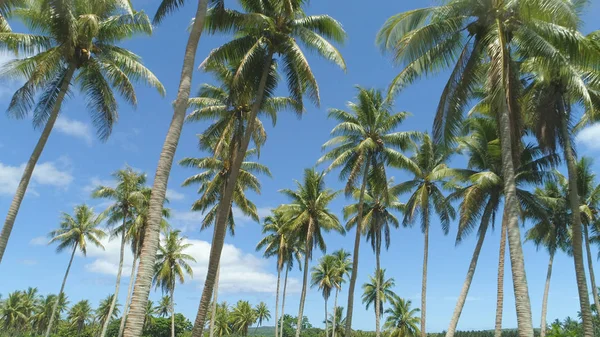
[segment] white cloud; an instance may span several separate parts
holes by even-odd
[[[32,175],[30,187],[28,191],[34,194],[38,194],[35,190],[35,185],[44,185],[61,188],[66,188],[73,180],[71,173],[69,161],[67,157],[63,157],[54,162],[46,162],[37,164]],[[12,166],[0,163],[0,195],[11,195],[15,192],[17,188],[26,164],[24,163],[18,166]]]
[[[37,237],[36,237],[30,240],[29,244],[32,245],[47,245],[49,241],[49,239],[45,237],[41,236]]]
[[[78,138],[83,140],[88,144],[86,145],[91,145],[93,140],[93,133],[90,128],[89,125],[80,121],[70,119],[63,115],[61,115],[57,120],[55,124],[55,128],[58,132]]]
[[[583,129],[579,133],[576,137],[577,142],[584,145],[588,148],[594,150],[600,150],[600,123],[597,123]]]
[[[200,228],[202,222],[205,216],[202,212],[190,211],[173,210],[172,213],[173,224],[179,229],[185,232],[186,231],[196,230]],[[245,216],[239,208],[235,207],[233,209],[233,214],[236,224],[241,226],[255,222],[249,217]],[[262,219],[271,213],[272,208],[268,207],[258,207],[257,210],[258,216]]]
[[[83,191],[86,196],[89,196],[92,192],[95,189],[99,186],[105,186],[114,188],[117,184],[115,180],[113,179],[101,179],[97,177],[92,177],[89,182],[88,184],[83,187]]]
[[[276,275],[266,270],[271,262],[259,258],[251,254],[245,253],[240,249],[230,244],[225,244],[222,253],[219,289],[224,292],[233,293],[246,293],[250,292],[261,293],[274,293],[276,288]],[[92,262],[84,266],[89,272],[116,276],[118,266],[120,249],[120,240],[117,238],[110,241],[103,239],[105,250],[95,247],[88,247],[88,257],[95,258]],[[194,273],[192,281],[201,286],[205,279],[208,266],[210,247],[210,242],[199,240],[186,239],[186,243],[193,245],[185,251],[195,258],[196,262],[191,264]],[[128,277],[130,272],[133,258],[130,250],[126,249],[125,254],[123,276]],[[288,281],[288,291],[298,292],[300,288],[300,282],[293,278]]]
[[[176,201],[185,199],[185,195],[175,190],[169,189],[167,189],[166,196],[170,201]]]

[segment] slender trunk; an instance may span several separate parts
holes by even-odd
[[[360,241],[362,233],[362,224],[364,196],[367,182],[367,178],[369,167],[370,158],[368,156],[365,161],[365,166],[363,174],[363,179],[360,192],[357,219],[354,247],[352,270],[349,285],[347,312],[345,331],[345,336],[351,336],[352,326],[352,321],[354,297],[356,282],[358,274],[358,267],[359,255]]]
[[[380,273],[380,252],[376,250],[376,273],[375,275],[377,280],[376,285],[376,302],[375,306],[376,326],[376,337],[380,337],[380,327],[381,305],[380,306],[381,301],[380,294],[381,286],[379,277]]]
[[[334,301],[334,305],[332,319],[332,330],[331,337],[335,337],[336,327],[336,322],[337,304],[338,296],[339,292],[339,288],[336,287],[336,291]]]
[[[124,337],[140,337],[142,333],[146,307],[152,282],[153,272],[159,242],[160,224],[162,220],[162,212],[168,181],[176,149],[179,141],[188,104],[194,67],[196,51],[203,28],[207,9],[208,0],[198,0],[198,5],[195,17],[186,47],[178,92],[174,107],[174,113],[161,153],[154,180],[149,207],[148,225],[144,237],[144,242],[140,256],[140,261],[131,303],[130,312],[126,324]]]
[[[284,337],[283,334],[283,329],[285,302],[287,286],[287,285],[289,266],[286,265],[286,271],[284,280],[284,284],[282,300],[281,313],[280,326],[281,336]]]
[[[502,333],[503,306],[504,292],[504,279],[505,269],[504,265],[505,263],[507,230],[507,214],[506,207],[503,215],[501,229],[501,235],[499,253],[498,265],[497,288],[497,302],[496,311],[495,330],[494,337],[501,337]]]
[[[546,333],[546,328],[547,328],[546,324],[547,308],[548,299],[552,269],[553,261],[554,257],[554,253],[551,253],[550,255],[547,272],[547,276],[544,291],[542,305],[541,327],[540,330],[540,337],[545,337]]]
[[[453,314],[448,330],[445,337],[453,337],[455,333],[459,319],[467,297],[471,283],[473,279],[476,269],[478,260],[482,246],[484,242],[485,236],[486,231],[481,231],[475,248],[473,254],[466,277]]]
[[[213,295],[213,300],[211,316],[210,324],[209,329],[210,329],[209,333],[209,337],[213,337],[214,335],[214,328],[216,316],[217,307],[218,299],[218,288],[220,272],[220,265],[217,271],[217,275],[215,281],[215,283]]]
[[[307,237],[305,249],[305,258],[303,276],[303,282],[300,301],[297,322],[296,337],[300,337],[300,335],[302,328],[303,314],[306,295],[307,286],[308,278],[308,268],[310,255],[310,249],[312,249],[312,243],[310,237],[310,232],[312,228],[313,223],[311,218],[309,221],[309,227]]]
[[[54,125],[58,117],[62,103],[67,92],[76,69],[74,65],[70,65],[65,74],[60,87],[60,91],[47,121],[44,127],[40,137],[26,165],[17,189],[9,208],[2,231],[0,233],[0,264],[1,262],[16,218],[22,201],[25,195],[29,183],[35,168],[36,164],[40,157],[50,135]]]
[[[130,304],[133,287],[135,274],[137,263],[138,256],[137,252],[139,247],[136,247],[136,253],[134,254],[131,272],[129,281],[127,298],[125,304],[119,328],[118,337],[122,337],[124,330]]]
[[[111,317],[116,304],[119,293],[123,266],[125,247],[126,240],[125,229],[127,215],[126,211],[123,222],[123,230],[120,251],[120,257],[117,275],[114,295],[109,308],[108,315],[106,319],[103,323],[101,332],[100,337],[105,337],[110,320]]]
[[[328,307],[327,303],[328,301],[329,300],[325,299],[325,330],[325,336],[327,336],[328,326],[327,319],[328,311]]]
[[[583,225],[585,243],[587,255],[588,266],[590,277],[590,287],[592,288],[592,292],[594,299],[594,303],[598,314],[600,315],[600,305],[598,293],[598,289],[596,285],[595,279],[595,275],[593,267],[593,263],[590,245],[589,240],[588,225]]]
[[[276,294],[276,298],[275,317],[275,323],[276,321],[275,328],[275,337],[279,336],[278,331],[279,333],[278,324],[278,320],[279,300],[280,287],[281,271],[281,267],[280,269],[278,264],[277,271],[277,277]]]
[[[48,326],[45,335],[45,337],[49,337],[54,321],[56,314],[57,309],[60,301],[61,294],[63,293],[64,289],[68,276],[74,257],[78,244],[76,243],[73,248],[73,249],[63,280],[60,290],[57,296],[56,302],[54,304],[52,312]]]
[[[253,104],[251,112],[248,118],[248,124],[240,147],[232,160],[232,164],[231,169],[227,178],[225,188],[217,209],[215,228],[215,235],[211,247],[209,258],[209,264],[199,307],[192,332],[192,337],[202,337],[208,306],[210,302],[216,276],[216,270],[219,264],[225,237],[227,224],[234,190],[241,166],[250,142],[257,116],[261,106],[265,91],[267,78],[272,64],[273,51],[269,50],[268,54],[265,59],[265,62],[260,81],[258,86],[256,98]]]
[[[170,305],[171,307],[171,337],[175,337],[175,322],[174,297],[174,284],[170,291],[170,295],[171,301]]]
[[[583,258],[581,218],[579,209],[580,203],[577,182],[577,170],[575,156],[572,148],[567,119],[563,118],[561,130],[564,143],[563,148],[568,170],[568,192],[570,205],[572,216],[572,244],[573,254],[580,304],[580,310],[583,323],[583,331],[585,337],[590,337],[594,336],[593,320],[590,307],[587,283]]]
[[[421,337],[427,337],[426,330],[426,291],[427,277],[428,255],[428,246],[429,226],[428,211],[425,211],[423,216],[427,218],[423,221],[426,225],[424,229],[424,251],[423,260],[422,281],[421,304]]]

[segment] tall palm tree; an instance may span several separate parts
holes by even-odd
[[[290,231],[289,234],[291,237],[292,243],[288,245],[290,246],[284,259],[285,273],[283,291],[282,296],[281,313],[281,317],[279,322],[279,326],[280,336],[283,336],[284,321],[285,311],[285,303],[287,291],[288,277],[289,271],[293,269],[294,265],[294,261],[296,261],[298,266],[298,270],[302,272],[302,265],[303,257],[305,250],[305,246],[301,237],[294,231]]]
[[[544,248],[549,252],[549,260],[547,270],[547,274],[542,303],[542,308],[540,333],[540,337],[545,337],[547,328],[546,319],[548,298],[554,257],[557,251],[561,250],[565,251],[570,243],[569,223],[566,199],[559,186],[554,181],[550,181],[545,184],[544,188],[536,188],[535,195],[543,207],[546,212],[545,216],[540,216],[536,214],[527,214],[529,218],[533,218],[536,222],[526,233],[526,239],[533,242],[539,250],[540,246]]]
[[[112,305],[115,294],[111,294],[101,301],[98,307],[95,311],[96,318],[100,323],[103,326],[108,324],[107,321],[111,321],[119,317],[120,311],[118,301],[114,306]],[[112,311],[111,309],[112,306]]]
[[[381,244],[385,242],[385,248],[389,250],[391,227],[398,228],[400,224],[398,220],[390,211],[402,212],[404,205],[398,201],[398,199],[393,190],[393,180],[391,179],[387,182],[379,182],[375,180],[371,181],[363,195],[363,204],[356,204],[348,206],[344,208],[344,216],[346,219],[350,218],[346,226],[346,229],[353,227],[358,223],[358,210],[362,209],[363,214],[361,218],[362,223],[359,227],[366,236],[368,243],[369,241],[376,257],[376,275],[381,268],[380,265]],[[376,336],[380,337],[380,318],[382,313],[379,307],[375,306],[376,326]],[[354,197],[360,199],[359,192],[355,190]]]
[[[345,329],[345,317],[343,322],[337,319],[342,317],[340,312],[339,318],[337,314],[338,312],[338,295],[340,290],[341,292],[342,284],[346,281],[346,277],[350,276],[352,268],[352,261],[350,258],[351,254],[343,249],[340,249],[332,253],[332,255],[335,259],[336,268],[336,272],[334,276],[334,280],[335,292],[333,313],[331,317],[332,330],[331,328],[332,335],[330,336],[335,337],[336,332],[340,332],[336,328],[337,323]],[[343,335],[343,329],[340,335]]]
[[[340,178],[346,181],[345,195],[350,195],[354,190],[356,185],[360,185],[358,197],[357,225],[354,244],[352,274],[350,279],[346,323],[346,335],[350,335],[352,320],[354,293],[358,271],[359,250],[362,231],[363,206],[365,193],[370,171],[372,179],[387,182],[385,169],[386,165],[405,168],[411,162],[399,151],[406,151],[413,146],[412,138],[417,134],[413,132],[396,132],[397,128],[409,114],[405,112],[393,113],[393,103],[390,97],[385,98],[381,91],[357,87],[357,102],[347,103],[350,112],[338,109],[329,109],[329,117],[340,122],[331,132],[332,139],[323,145],[324,149],[331,148],[318,162],[332,161],[327,170],[341,167]]]
[[[328,300],[331,294],[332,289],[336,287],[336,285],[338,274],[338,265],[335,257],[331,255],[325,255],[320,260],[318,264],[312,268],[311,277],[311,287],[317,287],[322,293],[325,304],[325,309],[324,313],[325,317],[325,325],[326,323],[325,331],[328,330],[327,320],[328,312]]]
[[[192,245],[185,242],[186,238],[180,236],[180,230],[174,230],[165,233],[164,245],[159,246],[159,251],[157,255],[157,260],[155,268],[155,276],[154,281],[157,288],[160,287],[164,293],[168,293],[170,298],[171,324],[171,336],[175,337],[175,327],[174,296],[175,286],[177,281],[182,284],[185,280],[185,273],[193,278],[193,272],[189,262],[197,262],[191,255],[185,253],[184,251]]]
[[[248,335],[248,330],[251,325],[255,322],[257,318],[257,314],[252,307],[248,301],[243,301],[241,299],[233,309],[231,313],[231,321],[234,329],[244,337]]]
[[[60,228],[53,231],[49,234],[51,238],[49,244],[58,243],[57,250],[59,253],[66,249],[72,248],[71,256],[58,294],[59,298],[63,293],[67,278],[77,249],[86,257],[87,252],[88,242],[97,247],[104,248],[100,240],[106,236],[105,232],[98,228],[106,216],[103,214],[95,215],[93,209],[84,204],[75,207],[73,216],[66,213],[62,213],[62,219],[60,223]],[[50,335],[60,301],[55,301],[47,328],[45,333],[45,337]]]
[[[292,0],[284,2],[272,0],[253,0],[241,2],[243,12],[214,10],[207,18],[207,25],[214,31],[228,31],[235,30],[236,34],[233,40],[213,50],[202,64],[206,66],[221,63],[239,64],[234,81],[237,87],[250,86],[256,89],[247,120],[244,136],[236,140],[231,163],[231,169],[218,211],[214,239],[211,246],[210,261],[202,297],[192,334],[195,337],[202,336],[206,314],[212,293],[225,235],[227,216],[242,163],[255,129],[257,115],[261,109],[263,100],[275,89],[276,81],[271,88],[267,86],[269,75],[276,70],[275,65],[279,63],[284,71],[291,97],[296,103],[294,108],[298,114],[303,110],[303,98],[306,94],[314,103],[319,104],[319,94],[317,82],[298,41],[327,60],[331,61],[345,69],[345,63],[339,52],[328,40],[342,42],[346,35],[339,23],[327,15],[311,16],[306,15],[303,8],[304,0]]]
[[[5,64],[2,70],[4,76],[26,79],[25,83],[13,96],[6,112],[17,118],[25,118],[33,109],[33,123],[35,128],[43,128],[42,133],[26,165],[18,187],[8,211],[0,237],[0,257],[1,261],[15,220],[37,162],[44,148],[57,119],[67,93],[72,89],[72,84],[77,84],[86,101],[99,137],[102,141],[108,138],[118,117],[118,105],[113,91],[118,92],[128,104],[136,106],[137,99],[132,82],[144,82],[158,89],[160,94],[164,96],[164,88],[155,76],[143,65],[139,56],[119,46],[121,42],[139,34],[151,35],[153,26],[144,12],[133,12],[126,2],[114,0],[97,2],[92,7],[87,0],[36,1],[26,0],[27,5],[12,11],[12,15],[22,21],[31,33],[2,33],[0,37],[0,49],[17,49],[31,56],[16,59]]]
[[[133,214],[135,205],[140,203],[143,197],[142,190],[146,182],[146,175],[136,172],[130,167],[113,172],[112,176],[117,182],[116,187],[104,186],[97,186],[92,193],[93,198],[102,198],[114,201],[114,203],[107,208],[109,226],[121,223],[110,233],[114,236],[121,236],[119,263],[117,271],[115,290],[115,296],[111,297],[112,302],[107,309],[106,317],[112,317],[112,312],[116,305],[119,293],[125,252],[125,247],[128,240],[131,240],[128,224],[132,223]],[[100,337],[105,337],[110,320],[102,320],[102,325]]]
[[[309,262],[312,257],[312,249],[317,248],[324,252],[326,249],[326,244],[322,235],[322,231],[327,231],[334,230],[344,234],[344,230],[340,223],[338,218],[328,209],[329,203],[339,194],[325,187],[324,173],[318,173],[313,169],[305,169],[304,174],[303,182],[296,181],[297,191],[286,189],[280,191],[290,199],[292,203],[281,206],[285,218],[289,220],[292,228],[303,241],[305,245],[303,271],[303,282],[301,294],[296,332],[296,337],[300,337],[308,277],[308,268]]]
[[[64,293],[62,293],[59,299],[55,294],[50,294],[41,300],[35,314],[34,321],[34,327],[38,334],[43,334],[48,327],[54,306],[54,305],[58,298],[59,303],[57,309],[57,314],[53,323],[53,325],[56,325],[56,322],[60,317],[66,310],[69,303]]]
[[[519,207],[516,195],[515,167],[523,131],[518,100],[523,82],[519,81],[519,69],[516,55],[528,57],[548,56],[550,60],[557,57],[556,48],[548,47],[563,44],[572,46],[572,41],[577,39],[578,11],[583,2],[565,2],[561,0],[513,1],[445,0],[438,6],[416,9],[395,15],[388,19],[378,34],[377,42],[382,48],[393,52],[395,61],[405,67],[393,81],[389,91],[397,92],[424,75],[435,73],[446,68],[451,68],[450,77],[440,98],[433,129],[436,142],[452,143],[459,130],[463,113],[480,84],[484,83],[490,95],[490,102],[499,127],[505,192],[506,221],[518,321],[519,336],[533,336],[531,312],[519,226]],[[579,291],[587,336],[592,334],[591,318],[584,307],[587,286],[582,278],[578,277]]]
[[[370,281],[362,286],[363,290],[362,303],[365,304],[367,311],[372,304],[375,312],[377,311],[376,307],[379,307],[379,312],[384,312],[384,302],[390,302],[398,296],[391,290],[395,286],[395,282],[394,278],[385,279],[385,269],[377,269],[374,276],[369,276]]]
[[[198,0],[196,10],[193,16],[194,20],[190,29],[182,64],[182,69],[176,99],[173,106],[173,116],[163,145],[155,174],[149,207],[148,222],[144,237],[145,244],[140,255],[140,261],[130,308],[127,318],[125,337],[140,337],[143,332],[143,324],[151,285],[153,278],[157,252],[159,247],[162,217],[162,209],[166,195],[168,181],[183,126],[186,111],[188,107],[197,48],[204,27],[208,4],[212,2],[222,5],[222,0]],[[184,5],[185,0],[162,0],[156,13],[153,22],[158,25],[170,14]]]
[[[444,234],[448,234],[450,222],[455,216],[455,211],[443,194],[442,186],[454,172],[446,166],[451,151],[440,145],[433,143],[429,135],[425,134],[419,147],[411,160],[415,164],[411,165],[414,178],[393,187],[395,193],[402,194],[407,193],[411,194],[405,206],[403,224],[407,226],[415,222],[420,214],[421,228],[424,235],[424,249],[422,283],[421,302],[421,336],[426,337],[426,298],[429,233],[432,209],[439,217]]]
[[[417,308],[411,309],[411,301],[402,299],[403,298],[395,297],[391,299],[391,308],[386,309],[385,313],[388,314],[384,327],[389,333],[390,337],[416,337],[420,335],[418,324],[419,324],[419,318],[415,316],[421,311]]]
[[[255,310],[256,316],[257,328],[261,326],[265,320],[269,320],[271,317],[270,311],[267,306],[265,302],[261,302],[256,306]]]
[[[69,310],[67,319],[72,328],[76,328],[78,337],[79,336],[87,324],[91,323],[93,319],[93,310],[90,304],[89,300],[82,300],[73,305],[73,307]]]

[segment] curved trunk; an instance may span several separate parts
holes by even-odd
[[[503,306],[504,290],[504,279],[505,269],[504,265],[505,263],[507,230],[507,224],[506,220],[507,218],[505,209],[502,220],[501,231],[501,238],[500,243],[498,265],[497,288],[497,302],[496,311],[495,330],[494,337],[501,337],[502,333]]]
[[[225,237],[227,225],[233,194],[242,163],[248,148],[254,128],[257,116],[261,106],[265,91],[268,75],[272,65],[273,51],[271,49],[266,56],[265,61],[257,91],[257,95],[248,118],[248,124],[243,137],[241,145],[232,158],[232,164],[230,172],[226,180],[226,184],[217,209],[214,238],[211,247],[209,258],[209,263],[207,273],[197,315],[194,322],[194,327],[192,331],[192,337],[202,337],[208,306],[210,302],[216,276],[216,271],[219,264]]]
[[[306,295],[307,286],[308,278],[308,270],[309,260],[311,253],[310,249],[312,248],[312,241],[310,235],[312,229],[313,223],[311,218],[309,224],[308,232],[305,247],[305,258],[303,276],[303,282],[300,301],[297,322],[296,337],[300,337],[300,335],[302,328],[303,314]]]
[[[598,293],[598,289],[596,285],[595,279],[595,275],[593,267],[593,262],[590,245],[589,240],[588,225],[583,225],[585,243],[587,255],[588,266],[590,277],[590,287],[592,288],[592,292],[594,299],[594,303],[598,314],[600,315],[600,305]]]
[[[281,274],[281,270],[278,265],[277,270],[277,277],[276,294],[276,298],[275,317],[275,337],[279,336],[278,331],[279,333],[278,324],[278,318],[279,302],[280,284]]]
[[[188,104],[194,67],[196,51],[204,25],[204,21],[207,9],[208,0],[198,0],[198,5],[194,20],[186,46],[180,82],[176,100],[174,106],[174,113],[161,153],[154,180],[149,207],[149,215],[147,228],[145,232],[143,245],[129,314],[127,320],[124,335],[126,337],[140,337],[142,333],[146,307],[151,286],[154,268],[159,242],[160,225],[162,218],[162,212],[168,181],[176,149],[179,141]]]
[[[174,284],[170,291],[171,303],[171,337],[175,337],[175,321],[174,300]]]
[[[336,287],[336,291],[334,301],[333,313],[332,318],[332,328],[331,337],[335,337],[336,322],[337,304],[338,296],[339,292],[339,288]]]
[[[209,329],[210,329],[209,333],[209,337],[213,337],[214,335],[214,328],[216,316],[217,307],[218,299],[218,290],[220,271],[220,265],[218,269],[217,268],[217,273],[215,283],[213,295],[213,302],[211,316],[210,324]]]
[[[138,254],[134,254],[131,272],[129,280],[128,291],[126,300],[119,329],[118,337],[122,337],[127,317],[131,299],[132,292],[134,281],[135,273],[137,264]],[[136,246],[136,248],[136,253],[138,250]]]
[[[286,296],[287,284],[288,274],[289,268],[290,267],[286,266],[286,271],[284,280],[284,284],[282,300],[282,304],[281,309],[282,307],[281,313],[281,317],[279,325],[280,325],[281,336],[283,337],[283,327],[285,307],[285,300]]]
[[[554,254],[553,252],[550,256],[548,265],[547,276],[544,291],[542,306],[541,326],[540,331],[540,337],[545,337],[546,333],[546,328],[547,328],[546,324],[547,308],[548,299],[550,284]]]
[[[569,202],[572,215],[572,244],[573,254],[580,305],[580,310],[583,323],[583,331],[585,337],[590,337],[594,336],[593,321],[590,305],[584,264],[583,260],[582,241],[582,233],[580,211],[579,207],[580,205],[577,182],[577,171],[576,162],[571,143],[566,115],[562,122],[561,130],[564,143],[563,148],[568,171],[568,188]]]
[[[357,217],[356,232],[354,246],[352,270],[349,285],[348,301],[345,331],[345,336],[351,336],[352,326],[352,320],[354,297],[356,283],[358,272],[359,251],[362,232],[362,228],[361,227],[362,223],[364,196],[367,182],[367,178],[370,158],[366,158],[362,184],[359,197],[359,204]]]
[[[480,253],[485,237],[486,230],[479,233],[479,237],[475,248],[473,254],[466,277],[453,314],[448,330],[445,337],[453,337],[455,333],[459,319],[467,297],[470,287],[472,281],[476,270],[478,260]]]
[[[127,213],[125,213],[123,224],[123,230],[121,243],[120,250],[120,257],[117,275],[114,295],[109,308],[108,314],[106,319],[103,323],[101,332],[100,337],[105,337],[110,320],[111,317],[116,304],[119,293],[123,266],[125,248],[126,238],[125,232],[126,216]]]
[[[421,304],[421,337],[427,337],[426,330],[426,299],[427,277],[428,255],[428,246],[429,226],[428,213],[429,212],[425,211],[423,216],[427,218],[423,221],[426,224],[424,234],[424,249],[423,262],[422,281]]]
[[[380,269],[380,253],[378,250],[376,253],[376,280],[377,278],[376,287],[376,302],[375,306],[376,326],[376,337],[380,337],[380,329],[381,305],[380,290],[381,286],[379,277]]]
[[[55,318],[57,309],[60,301],[60,297],[63,292],[73,260],[78,244],[75,244],[70,258],[69,263],[64,276],[60,291],[59,292],[57,296],[56,301],[53,307],[52,313],[50,317],[50,319],[45,335],[45,337],[49,337]]]
[[[76,69],[75,66],[69,66],[65,74],[60,87],[60,91],[47,121],[44,127],[40,137],[27,163],[16,191],[9,208],[2,231],[0,233],[0,264],[1,262],[16,218],[23,199],[37,162],[39,159],[50,135],[54,125],[58,117],[62,103],[67,92]]]

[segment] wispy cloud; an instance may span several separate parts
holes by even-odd
[[[597,123],[583,129],[579,133],[576,137],[576,141],[581,144],[582,144],[589,149],[594,150],[600,150],[600,123]]]
[[[57,120],[54,127],[58,132],[84,140],[88,144],[86,145],[91,145],[93,140],[93,133],[90,128],[89,125],[80,121],[70,119],[62,114]]]
[[[36,246],[43,245],[47,245],[49,241],[49,239],[45,237],[41,236],[37,237],[36,237],[30,240],[29,244],[32,245]]]
[[[186,210],[172,210],[172,223],[179,229],[183,231],[191,231],[199,229],[204,218],[205,214],[201,212]],[[254,220],[249,217],[245,216],[239,208],[233,207],[232,211],[236,224],[242,226],[254,222]],[[258,207],[257,212],[260,219],[262,219],[270,214],[272,207]]]
[[[36,185],[44,185],[59,188],[65,188],[69,186],[74,179],[71,173],[70,162],[67,157],[62,157],[53,162],[46,162],[37,164],[32,176],[32,185],[28,192],[38,196],[39,194],[35,189]],[[7,165],[0,162],[0,195],[12,195],[16,190],[26,165],[25,163],[18,166]]]
[[[185,195],[184,194],[172,189],[168,189],[166,193],[166,197],[170,200],[168,201],[177,201],[185,199]]]

